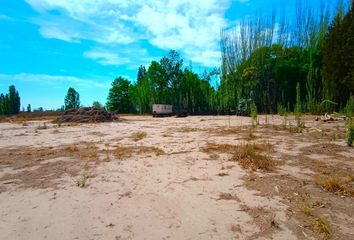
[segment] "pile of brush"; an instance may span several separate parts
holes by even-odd
[[[118,120],[118,117],[111,113],[103,109],[95,108],[87,107],[89,108],[71,109],[70,109],[66,111],[53,122],[58,123],[68,123],[72,122],[77,123],[87,123],[108,122],[112,122]]]

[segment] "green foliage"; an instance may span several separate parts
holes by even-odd
[[[257,115],[258,117],[257,111],[257,107],[254,101],[252,101],[251,106],[251,111],[252,125],[255,126],[258,124]]]
[[[323,69],[325,80],[325,84],[333,98],[337,102],[341,105],[344,105],[349,97],[354,91],[354,5],[352,5],[350,11],[345,15],[343,8],[340,8],[331,25],[327,34],[323,48]]]
[[[93,109],[94,108],[103,109],[104,107],[100,102],[96,101],[95,100],[92,104]]]
[[[31,105],[29,103],[27,106],[27,112],[31,113],[29,112],[33,111],[31,109]]]
[[[145,66],[141,65],[138,70],[137,77],[137,83],[139,84],[143,81],[144,77],[146,74],[146,70]]]
[[[347,103],[344,109],[344,112],[347,114],[353,115],[354,113],[354,96],[352,95],[351,95],[347,102]]]
[[[9,87],[9,93],[5,95],[4,94],[0,94],[0,114],[6,115],[9,114],[18,114],[20,111],[21,106],[19,93],[18,92],[15,87],[13,85]]]
[[[115,113],[130,113],[132,110],[132,103],[130,97],[129,90],[130,86],[130,82],[126,79],[122,77],[118,77],[112,82],[111,86],[112,86],[109,92],[106,105],[108,110]]]
[[[280,104],[278,104],[277,109],[277,111],[280,116],[284,116],[288,114],[287,108],[284,106]]]
[[[80,106],[80,98],[79,94],[75,89],[70,87],[67,92],[67,96],[66,94],[64,101],[65,110],[72,109],[78,109]]]
[[[296,101],[294,109],[294,113],[295,117],[301,117],[302,110],[301,109],[302,104],[301,101],[300,89],[300,85],[301,84],[297,83],[296,90]]]
[[[129,93],[132,102],[136,110],[141,114],[150,113],[152,104],[172,104],[177,111],[180,110],[186,111],[190,113],[211,113],[212,111],[216,111],[218,103],[215,90],[209,83],[210,79],[219,72],[215,70],[209,73],[204,72],[203,79],[187,67],[182,71],[183,61],[176,51],[171,50],[167,56],[162,58],[159,62],[153,60],[145,73],[143,66],[138,69],[138,78],[136,83],[129,86]]]
[[[296,90],[296,101],[294,110],[294,114],[296,123],[296,128],[290,131],[295,132],[302,132],[302,130],[305,126],[304,122],[301,117],[302,113],[302,106],[300,94],[300,85],[301,84],[297,83]]]

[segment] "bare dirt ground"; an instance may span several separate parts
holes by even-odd
[[[285,117],[267,115],[259,117],[259,125],[253,129],[250,118],[221,116],[153,119],[147,116],[127,116],[123,121],[111,123],[59,125],[44,121],[0,123],[0,239],[210,239],[354,239],[354,149],[345,145],[345,122],[314,122],[315,116],[305,116],[305,129],[300,133],[295,133],[294,128],[284,127]],[[288,124],[294,121],[289,117]]]

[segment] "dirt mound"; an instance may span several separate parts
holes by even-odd
[[[102,109],[94,108],[81,108],[79,109],[70,109],[66,111],[53,122],[58,123],[72,122],[79,123],[86,123],[105,122],[111,122],[119,119],[115,115]]]

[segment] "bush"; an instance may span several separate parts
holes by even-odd
[[[280,104],[278,104],[277,107],[277,111],[280,116],[284,116],[287,115],[287,108],[284,106]]]

